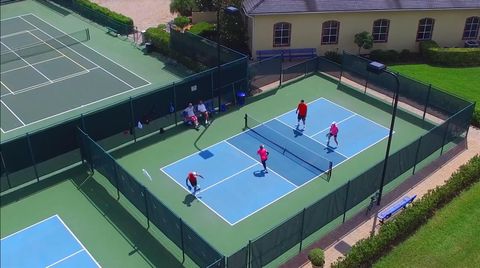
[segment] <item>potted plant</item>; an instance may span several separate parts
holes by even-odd
[[[313,267],[323,267],[325,263],[325,259],[324,252],[321,248],[315,248],[311,250],[308,255],[308,258],[311,262]]]

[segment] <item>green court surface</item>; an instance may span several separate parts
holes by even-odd
[[[190,74],[187,70],[154,56],[145,54],[130,41],[108,35],[103,28],[85,19],[81,19],[77,14],[58,12],[35,1],[28,0],[1,5],[2,63],[0,67],[2,75],[1,92],[1,138],[2,142],[51,125],[112,104],[177,81]],[[78,34],[88,28],[89,39],[79,38]],[[72,38],[61,38],[56,41],[48,41],[62,35],[74,33]],[[16,51],[32,44],[36,45],[26,51]],[[77,44],[70,44],[74,38],[84,42]]]
[[[278,90],[274,90],[259,96],[257,101],[241,107],[231,107],[234,111],[216,118],[208,128],[201,128],[198,132],[192,129],[181,131],[171,130],[162,135],[148,138],[113,152],[114,156],[128,171],[206,240],[223,254],[228,256],[264,233],[347,182],[384,158],[386,143],[385,139],[335,168],[329,182],[318,178],[273,203],[233,226],[229,225],[209,209],[189,194],[160,170],[160,168],[241,132],[244,125],[243,117],[246,113],[260,120],[268,120],[296,108],[300,99],[310,102],[323,97],[388,128],[391,117],[389,113],[388,105],[363,102],[360,98],[353,97],[359,93],[345,87],[337,90],[337,84],[315,75],[287,85]],[[411,123],[414,116],[404,111],[400,111],[396,122],[391,154],[413,141],[426,132],[433,125],[427,124],[423,127]],[[142,174],[142,169],[146,169],[152,177],[152,181]],[[307,124],[315,124],[315,118],[307,118]],[[339,142],[341,147],[342,137],[339,133]],[[237,187],[242,187],[240,182]]]
[[[28,186],[13,193],[2,196],[0,232],[2,238],[19,231],[51,216],[58,214],[73,233],[98,262],[103,267],[175,267],[194,266],[191,261],[187,258],[182,266],[181,261],[182,257],[180,252],[162,238],[159,231],[152,227],[147,231],[145,222],[141,219],[137,221],[129,210],[129,205],[122,203],[125,199],[117,201],[115,192],[104,179],[96,175],[86,181],[86,171],[82,168],[77,168],[35,184]],[[28,258],[29,252],[25,252],[25,257]]]

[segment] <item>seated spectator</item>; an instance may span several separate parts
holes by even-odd
[[[205,121],[205,125],[208,125],[209,123],[208,118],[209,120],[209,115],[205,105],[202,100],[200,100],[197,106],[197,111],[201,114]]]
[[[193,105],[191,104],[193,103],[189,103],[187,107],[184,111],[184,112],[186,119],[192,123],[197,130],[199,128],[199,124],[198,119],[195,114]]]

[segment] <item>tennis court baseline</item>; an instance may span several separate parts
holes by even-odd
[[[51,217],[34,224],[22,230],[1,239],[1,268],[20,268],[27,267],[31,268],[40,267],[100,267],[100,266],[78,239],[57,214]]]
[[[236,224],[318,177],[328,178],[329,162],[335,167],[364,150],[388,137],[388,129],[368,119],[330,101],[322,98],[310,103],[306,129],[298,129],[295,109],[264,123],[254,122],[253,118],[246,120],[252,124],[250,128],[239,134],[161,168],[163,172],[187,191],[185,184],[186,176],[189,171],[197,171],[206,178],[200,179],[201,191],[198,197],[201,202],[229,224]],[[340,130],[338,147],[326,146],[326,134],[332,121],[337,121]],[[269,174],[264,172],[257,155],[259,144],[264,144],[270,153],[268,163]]]
[[[7,133],[84,107],[147,86],[150,82],[82,43],[91,39],[88,29],[81,30],[68,34],[55,27],[32,13],[19,16],[3,19],[1,23],[1,97],[0,103],[1,113],[1,132]]]

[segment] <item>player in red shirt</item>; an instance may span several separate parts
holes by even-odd
[[[186,179],[186,186],[190,191],[193,186],[193,190],[192,194],[195,195],[200,189],[199,185],[197,183],[197,177],[199,177],[203,178],[203,176],[196,172],[189,172]],[[190,184],[190,185],[188,184],[189,182]]]
[[[303,127],[305,130],[305,122],[307,114],[307,105],[304,101],[303,98],[298,105],[297,108],[296,112],[298,121],[297,126],[298,129],[300,122],[301,119],[303,123]]]
[[[266,166],[266,162],[268,159],[269,152],[265,149],[263,145],[260,145],[260,147],[257,153],[260,157],[261,162],[264,168],[264,172],[267,173],[268,173],[267,167]]]
[[[327,135],[328,139],[327,144],[328,147],[329,145],[330,139],[333,135],[336,145],[338,146],[337,135],[339,131],[338,127],[335,121],[331,124],[329,132]]]

